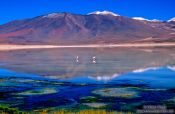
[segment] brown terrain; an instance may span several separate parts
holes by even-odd
[[[17,20],[1,25],[0,26],[0,44],[10,44],[17,45],[15,44],[36,45],[72,45],[97,44],[102,45],[107,44],[130,43],[150,43],[175,42],[175,22],[150,22],[142,20],[137,20],[123,16],[116,16],[108,14],[106,15],[90,14],[86,15],[82,15],[67,13],[53,13],[49,14],[40,16],[28,19],[21,20]]]

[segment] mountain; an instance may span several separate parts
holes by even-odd
[[[167,21],[170,22],[175,22],[175,17],[169,20]]]
[[[79,44],[93,44],[97,43],[101,44],[106,43],[116,43],[127,42],[146,41],[143,39],[151,39],[151,41],[159,39],[164,40],[170,39],[174,39],[175,37],[173,29],[174,25],[172,22],[148,21],[142,20],[142,21],[119,15],[112,12],[104,11],[102,12],[98,11],[96,12],[90,13],[86,15],[82,15],[69,13],[52,13],[28,19],[21,20],[17,20],[1,25],[0,26],[0,43],[16,44],[54,44],[58,45]]]
[[[160,20],[154,19],[152,20],[146,19],[142,17],[133,17],[132,19],[143,21],[156,22],[162,22]]]

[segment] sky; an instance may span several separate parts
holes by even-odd
[[[27,18],[31,18],[37,16],[54,12],[68,12],[78,14],[87,14],[91,12],[98,11],[103,11],[105,10],[110,11],[116,13],[120,15],[131,17],[143,17],[149,19],[169,20],[170,18],[175,17],[175,0],[0,0],[0,24],[3,24],[13,20],[18,20]]]

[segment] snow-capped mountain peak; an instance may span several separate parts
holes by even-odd
[[[175,17],[171,18],[173,19],[168,20],[168,22],[175,22]]]
[[[141,17],[133,17],[132,19],[143,21],[156,22],[162,22],[159,20],[155,19],[151,20]]]
[[[155,19],[149,21],[156,22],[161,22],[161,20]]]
[[[96,11],[94,12],[88,14],[88,15],[92,14],[101,15],[108,15],[117,16],[121,16],[117,14],[109,11]]]
[[[138,20],[145,21],[149,21],[149,20],[142,17],[133,17],[133,19]]]
[[[61,13],[51,13],[46,15],[42,16],[45,18],[55,18],[59,17]]]

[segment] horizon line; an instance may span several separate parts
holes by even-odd
[[[153,19],[149,19],[142,16],[136,16],[132,17],[118,14],[118,13],[108,10],[98,10],[84,14],[80,13],[69,12],[67,11],[68,12],[64,11],[59,11],[61,12],[58,11],[50,12],[38,15],[34,16],[21,18],[15,19],[2,23],[0,23],[0,26],[13,21],[18,21],[28,19],[37,18],[35,17],[45,16],[49,14],[58,13],[67,13],[77,15],[81,15],[85,16],[86,15],[90,15],[95,12],[104,12],[105,11],[117,14],[117,15],[130,18],[132,19],[137,18],[144,18],[146,20],[151,20],[149,21],[153,20],[157,20],[161,22],[167,22],[172,19],[175,18],[175,16],[174,16],[171,18],[167,20],[160,20],[155,18]]]

